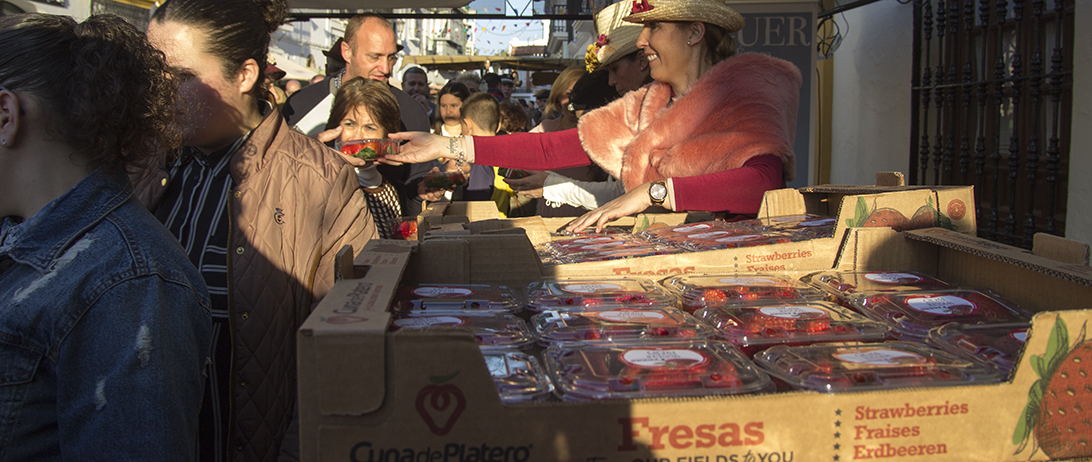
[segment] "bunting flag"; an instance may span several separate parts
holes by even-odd
[[[504,31],[506,27],[507,26],[502,26],[502,29],[500,30]]]

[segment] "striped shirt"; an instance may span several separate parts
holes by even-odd
[[[212,359],[199,419],[198,446],[198,461],[227,461],[228,427],[231,415],[230,390],[232,342],[228,319],[228,294],[227,249],[231,223],[228,211],[228,201],[234,185],[230,173],[230,163],[232,156],[248,138],[249,133],[227,147],[207,155],[188,147],[180,158],[169,170],[170,182],[155,215],[179,241],[191,261],[203,276],[210,294],[213,324],[213,342],[210,353]]]

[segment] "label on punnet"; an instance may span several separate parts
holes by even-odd
[[[610,283],[584,283],[582,284],[570,284],[562,286],[562,290],[571,293],[599,293],[609,291],[615,291],[624,289],[621,285]]]
[[[865,274],[863,277],[868,280],[873,282],[887,284],[911,284],[920,282],[924,279],[916,275],[906,273],[888,272],[871,272]]]
[[[414,294],[421,297],[434,298],[465,297],[473,294],[474,291],[466,288],[456,287],[431,286],[429,287],[420,287],[413,290]]]
[[[780,318],[789,319],[817,319],[825,317],[827,313],[820,309],[812,307],[800,306],[776,306],[774,307],[764,307],[759,309],[758,312],[764,315]]]
[[[923,364],[927,361],[925,357],[915,353],[889,349],[880,347],[878,348],[853,348],[841,350],[833,354],[835,358],[847,363],[872,366],[899,366]]]
[[[722,278],[717,280],[718,283],[730,285],[766,286],[779,284],[774,280],[766,278],[740,277],[730,277],[728,278]]]
[[[905,301],[908,306],[915,310],[934,315],[949,316],[953,316],[968,315],[974,313],[977,309],[976,305],[970,301],[963,298],[951,295],[922,295],[906,297]]]
[[[701,352],[687,349],[636,348],[624,352],[620,355],[620,359],[623,363],[633,366],[652,369],[683,369],[692,368],[704,365],[709,362],[709,358]]]
[[[665,319],[666,317],[663,312],[640,310],[610,310],[599,312],[590,312],[587,316],[597,318],[611,322],[648,323]]]
[[[393,320],[392,324],[400,328],[413,329],[417,329],[435,326],[461,326],[465,324],[465,321],[459,318],[450,316],[438,316],[434,317],[413,317],[401,318]]]

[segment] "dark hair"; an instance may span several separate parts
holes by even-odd
[[[574,110],[583,110],[587,111],[603,106],[619,97],[616,89],[609,84],[609,74],[604,70],[600,70],[589,74],[587,74],[577,80],[572,89],[570,96],[570,104]]]
[[[401,119],[399,106],[396,98],[386,83],[361,77],[354,77],[346,82],[339,88],[331,108],[330,117],[326,126],[327,130],[337,127],[340,122],[357,108],[363,108],[370,114],[375,122],[381,126],[389,133],[399,132]]]
[[[155,11],[152,20],[159,23],[174,22],[199,28],[205,32],[207,52],[220,59],[223,76],[229,79],[237,75],[244,62],[252,58],[263,71],[268,63],[268,50],[271,34],[284,22],[287,12],[286,0],[169,0]],[[264,72],[260,72],[253,92],[256,98],[262,101],[267,84]]]
[[[502,101],[498,103],[500,115],[499,129],[504,132],[511,133],[523,132],[527,131],[528,127],[530,121],[525,111],[518,105],[509,101]]]
[[[464,100],[461,108],[460,117],[463,119],[470,119],[481,129],[489,130],[496,134],[500,120],[500,110],[498,102],[494,96],[485,92],[480,92],[472,95]]]
[[[713,64],[716,64],[733,56],[736,52],[736,44],[730,34],[723,27],[708,23],[703,23],[705,26],[704,40],[707,46],[706,54],[705,58]]]
[[[403,74],[402,78],[405,80],[406,76],[410,74],[418,74],[426,76],[427,80],[427,72],[423,69],[419,67],[409,67]]]
[[[485,81],[488,88],[495,88],[499,86],[501,82],[500,76],[494,73],[487,73],[483,76],[483,80]]]
[[[168,78],[168,69],[163,54],[151,47],[141,32],[118,16],[97,14],[79,24],[69,17],[39,14],[0,15],[0,49],[5,50],[0,60],[0,86],[39,102],[45,108],[46,132],[76,149],[91,168],[123,169],[128,166],[144,165],[162,152],[179,144],[181,135],[175,125],[177,88]]]
[[[445,95],[452,95],[460,99],[460,101],[465,101],[471,95],[467,86],[460,82],[456,81],[450,81],[442,87],[437,94],[436,99],[437,108],[433,113],[433,130],[437,132],[443,123],[443,119],[440,113],[441,98]]]

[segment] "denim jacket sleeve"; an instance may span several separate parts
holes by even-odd
[[[76,319],[72,319],[73,328],[59,346],[56,369],[58,430],[63,460],[165,460],[194,461],[198,413],[203,393],[205,369],[211,341],[211,322],[207,295],[183,282],[163,277],[161,272],[125,279],[121,276]]]

